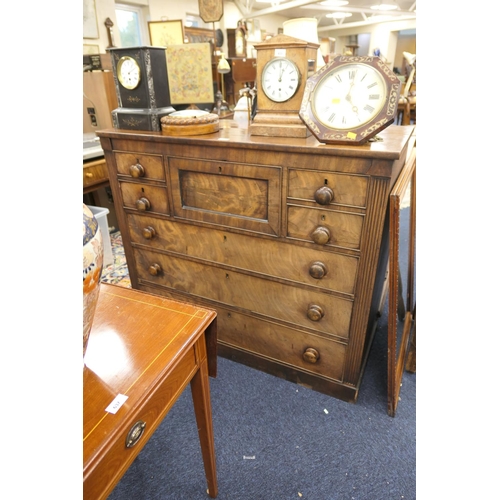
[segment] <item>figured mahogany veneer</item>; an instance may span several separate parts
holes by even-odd
[[[98,132],[110,171],[110,181],[133,287],[214,308],[218,314],[218,348],[221,355],[347,401],[356,400],[375,325],[384,295],[388,254],[388,223],[387,210],[389,194],[404,164],[412,127],[391,126],[379,135],[382,140],[361,146],[334,146],[321,144],[314,137],[302,138],[252,136],[233,121],[223,120],[218,133],[188,137],[165,136],[160,133],[107,130]],[[130,168],[138,162],[145,168],[140,177],[134,177]],[[157,165],[163,165],[164,177],[158,177]],[[148,198],[150,209],[144,209],[142,198]],[[154,165],[150,168],[145,158],[151,159]]]

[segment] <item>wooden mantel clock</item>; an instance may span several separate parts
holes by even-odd
[[[253,45],[257,52],[257,75],[256,79],[257,91],[257,106],[255,118],[250,126],[250,135],[278,137],[306,138],[312,134],[299,117],[299,112],[308,76],[316,71],[316,63],[318,44],[305,41],[283,34],[279,34],[261,43]]]

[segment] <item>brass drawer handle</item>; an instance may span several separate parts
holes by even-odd
[[[129,172],[132,177],[136,178],[143,177],[145,174],[145,170],[143,166],[138,163],[129,167]]]
[[[84,175],[88,178],[93,178],[94,176],[94,174],[90,172],[88,172]]]
[[[324,316],[324,312],[322,307],[318,305],[314,304],[310,304],[308,307],[307,316],[311,321],[320,321]]]
[[[154,228],[152,226],[148,226],[142,229],[142,236],[146,239],[150,240],[154,238],[156,236],[156,232]]]
[[[160,264],[154,263],[152,264],[151,264],[148,270],[150,275],[154,276],[158,276],[162,271]]]
[[[322,279],[327,273],[327,269],[324,263],[320,262],[321,261],[317,261],[312,263],[309,269],[309,272],[310,276],[316,279]]]
[[[150,210],[151,206],[151,205],[148,199],[144,197],[142,197],[136,201],[136,208],[140,211],[145,211]]]
[[[330,204],[333,200],[334,195],[333,191],[330,187],[324,186],[320,187],[322,188],[317,189],[314,195],[314,198],[317,203],[321,205],[326,205]]]
[[[139,440],[143,434],[146,426],[146,423],[140,420],[134,424],[130,430],[127,435],[125,444],[126,448],[130,448],[134,446]]]
[[[318,361],[320,357],[319,353],[316,349],[312,348],[307,348],[303,354],[303,360],[309,363],[314,364]]]
[[[311,236],[312,240],[316,243],[322,245],[324,245],[328,243],[330,239],[330,232],[327,227],[322,226],[318,226],[314,231]]]

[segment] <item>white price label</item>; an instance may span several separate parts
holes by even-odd
[[[122,394],[118,394],[112,402],[112,403],[104,410],[109,413],[115,414],[128,398],[128,396]]]

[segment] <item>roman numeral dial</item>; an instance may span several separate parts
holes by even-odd
[[[311,96],[311,104],[317,119],[327,127],[342,130],[350,130],[367,123],[375,117],[386,103],[387,87],[386,83],[380,72],[372,66],[367,64],[353,62],[341,65],[334,70],[327,73],[317,84]]]

